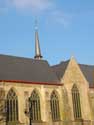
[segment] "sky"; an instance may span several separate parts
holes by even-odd
[[[73,56],[75,57],[78,63],[94,65],[94,0],[0,0],[0,54],[12,55],[17,56],[23,57],[34,58],[35,54],[35,21],[37,17],[38,23],[38,28],[40,44],[41,48],[41,52],[44,60],[48,60],[48,61],[51,65],[56,64],[69,59]]]

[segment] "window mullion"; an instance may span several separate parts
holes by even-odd
[[[75,119],[80,119],[81,117],[81,110],[80,99],[80,95],[78,90],[76,86],[74,86],[72,90],[72,98],[73,102],[74,116]]]

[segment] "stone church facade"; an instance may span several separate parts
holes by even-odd
[[[38,31],[36,31],[35,36],[36,49],[35,59],[34,59],[19,57],[4,55],[0,55],[0,125],[94,125],[94,66],[85,65],[81,64],[78,64],[74,57],[71,57],[71,59],[67,61],[62,62],[59,64],[52,66],[49,65],[48,62],[42,59],[40,48],[38,35]]]

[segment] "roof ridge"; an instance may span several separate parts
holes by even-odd
[[[87,64],[83,64],[79,63],[79,65],[86,66],[90,66],[94,67],[94,65],[92,63],[91,65]]]
[[[21,59],[25,59],[35,61],[40,61],[43,62],[41,61],[49,62],[47,60],[41,59],[43,60],[38,60],[28,57],[19,56],[13,55],[1,54],[0,55],[0,56],[12,58]]]
[[[68,63],[70,60],[71,59],[65,61],[61,61],[60,63],[50,66],[53,67],[58,66],[64,63]]]

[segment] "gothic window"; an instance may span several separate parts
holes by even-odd
[[[73,105],[74,116],[75,120],[80,120],[81,118],[81,110],[80,97],[79,91],[76,85],[73,85],[72,91],[72,95]]]
[[[41,120],[41,116],[40,105],[40,98],[37,92],[34,90],[32,93],[30,98],[29,99],[30,107],[29,111],[30,109],[30,116],[32,121],[40,121]]]
[[[10,122],[8,121],[13,122],[11,121],[15,122],[13,121],[18,121],[18,98],[16,94],[13,90],[12,88],[8,93],[6,101],[7,117],[7,122]]]
[[[57,121],[60,120],[60,116],[59,107],[59,100],[57,95],[55,91],[53,91],[53,93],[51,95],[50,103],[51,109],[52,119],[53,121]]]

